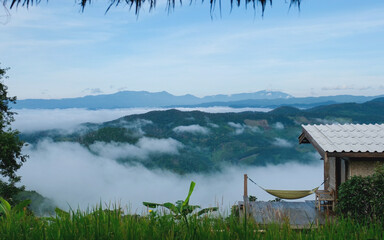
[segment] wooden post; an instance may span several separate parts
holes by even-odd
[[[248,197],[247,185],[248,179],[247,174],[244,174],[244,197]]]
[[[249,208],[248,194],[247,185],[248,179],[247,174],[244,174],[244,189],[243,202],[244,204],[243,209],[243,213],[245,217],[246,219],[247,217],[247,216]]]

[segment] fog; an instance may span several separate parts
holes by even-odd
[[[136,144],[96,142],[88,149],[77,143],[63,142],[53,142],[47,138],[35,144],[24,147],[23,151],[30,156],[18,173],[22,178],[21,183],[25,185],[28,190],[34,190],[51,199],[60,207],[66,209],[79,207],[84,209],[99,203],[120,203],[124,206],[128,206],[131,212],[141,213],[144,209],[142,205],[143,201],[159,202],[174,201],[185,198],[191,181],[196,181],[196,187],[191,199],[191,204],[198,204],[204,207],[218,205],[223,211],[228,210],[231,205],[242,199],[243,193],[243,175],[246,173],[261,186],[271,189],[311,189],[318,186],[322,181],[322,162],[318,160],[316,165],[301,165],[297,163],[262,167],[253,167],[223,166],[223,171],[211,174],[189,174],[181,176],[168,171],[154,170],[149,170],[140,165],[123,165],[118,163],[116,159],[127,156],[133,156],[143,159],[147,159],[156,154],[164,154],[177,155],[183,144],[172,138],[158,139],[145,137],[145,133],[141,131],[141,124],[152,124],[149,122],[140,122],[140,124],[127,123],[127,127],[135,127],[144,134]],[[82,122],[101,122],[118,118],[124,115],[148,111],[148,109],[100,110],[95,111],[80,109],[66,109],[64,110],[20,110],[15,126],[22,131],[31,132],[44,129],[59,128],[72,130]],[[249,182],[249,195],[254,195],[260,200],[271,200],[275,198]],[[311,153],[310,158],[319,159],[319,155]],[[230,124],[235,129],[244,125]],[[219,111],[220,109],[211,108],[205,111]],[[276,139],[280,144],[285,143],[282,139]],[[315,199],[312,195],[306,199]],[[281,128],[281,125],[275,127]]]
[[[142,159],[146,159],[153,155],[160,155],[165,154],[172,155],[176,155],[179,153],[179,149],[183,148],[183,144],[176,140],[171,138],[163,139],[158,139],[145,137],[141,137],[136,144],[113,142],[108,143],[102,142],[95,142],[94,144],[90,145],[90,149],[98,155],[101,156],[106,157],[117,160],[117,159],[131,157]]]
[[[152,171],[140,166],[121,165],[112,159],[104,156],[96,156],[79,144],[66,142],[56,143],[45,139],[36,145],[31,145],[25,148],[25,152],[31,156],[18,173],[22,176],[22,184],[26,185],[27,189],[32,189],[53,200],[61,207],[65,209],[79,207],[84,209],[102,202],[107,203],[114,203],[119,202],[124,206],[129,206],[130,211],[140,213],[145,209],[140,204],[144,201],[160,202],[175,201],[186,197],[190,181],[195,181],[197,185],[191,199],[191,204],[199,204],[203,206],[218,206],[227,211],[230,206],[243,198],[243,174],[247,173],[252,179],[265,188],[276,189],[311,189],[318,186],[322,181],[322,170],[321,161],[316,165],[301,165],[292,163],[282,165],[262,167],[243,167],[225,166],[222,172],[213,174],[190,174],[182,176],[166,171],[156,170]],[[260,200],[270,200],[275,198],[249,182],[249,195],[254,195]]]
[[[285,148],[294,147],[294,144],[290,142],[285,139],[279,138],[275,138],[275,141],[271,143],[276,146]]]
[[[283,130],[285,128],[283,124],[281,122],[277,122],[272,126],[276,129]]]
[[[250,126],[245,124],[230,122],[228,122],[228,125],[233,128],[234,128],[235,131],[234,132],[235,135],[239,135],[243,133],[244,133],[245,129],[249,129],[254,132],[260,132],[260,129],[256,126]]]
[[[194,125],[183,126],[179,126],[174,128],[173,131],[180,134],[186,133],[197,134],[201,134],[205,135],[210,133],[209,129],[205,127],[201,126],[197,124],[192,124]]]
[[[17,114],[15,117],[16,121],[11,125],[22,132],[40,131],[41,130],[57,129],[72,130],[81,123],[89,122],[96,123],[100,123],[113,120],[128,115],[137,114],[141,114],[157,110],[162,111],[169,110],[169,108],[139,108],[117,109],[109,109],[91,110],[74,108],[76,109],[13,109]],[[200,111],[212,113],[238,112],[249,111],[259,111],[266,112],[272,110],[268,108],[241,108],[219,107],[209,107],[207,108],[175,108],[181,111]]]

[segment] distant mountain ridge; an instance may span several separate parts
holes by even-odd
[[[76,98],[52,99],[32,99],[18,100],[13,108],[20,109],[24,108],[29,109],[57,109],[76,108],[99,109],[131,108],[144,107],[203,107],[224,106],[237,108],[244,107],[260,107],[275,108],[281,106],[290,106],[302,108],[306,108],[337,103],[353,102],[360,103],[372,100],[380,97],[384,97],[384,95],[376,96],[362,96],[342,95],[334,96],[312,97],[296,98],[286,93],[277,91],[268,91],[264,90],[251,93],[241,93],[229,95],[219,94],[200,98],[189,94],[180,96],[176,96],[164,91],[160,92],[134,91],[123,91],[112,94],[92,95]]]
[[[32,99],[18,100],[14,108],[44,109],[63,108],[78,108],[101,109],[126,108],[141,107],[164,107],[178,105],[193,105],[216,101],[239,101],[249,99],[287,99],[292,98],[292,96],[283,92],[262,90],[264,91],[260,91],[251,93],[243,93],[228,95],[221,94],[217,95],[208,96],[201,98],[189,94],[180,96],[173,95],[165,91],[159,92],[135,91],[123,91],[112,94],[92,95],[76,98],[52,99]]]

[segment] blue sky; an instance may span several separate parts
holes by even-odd
[[[342,94],[365,95],[384,94],[384,1],[359,1],[343,0],[337,1],[303,0],[300,13],[296,8],[289,9],[289,4],[282,0],[274,0],[272,8],[268,5],[263,19],[259,8],[254,12],[252,8],[234,8],[230,14],[228,3],[223,0],[222,15],[216,9],[211,18],[208,1],[202,5],[199,0],[191,5],[178,6],[168,14],[163,1],[159,1],[156,9],[150,13],[144,7],[137,18],[127,6],[122,5],[104,14],[109,1],[98,0],[81,12],[79,6],[69,1],[51,0],[36,7],[12,9],[8,17],[4,9],[0,9],[0,60],[1,67],[12,67],[8,74],[10,78],[5,80],[11,95],[17,95],[19,99],[32,98],[58,98],[82,96],[91,94],[110,93],[125,90],[167,91],[175,95],[192,94],[199,96],[223,93],[227,94],[258,91],[266,89],[283,91],[296,96],[313,96]]]

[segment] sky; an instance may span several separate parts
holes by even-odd
[[[365,1],[345,0],[334,1],[326,0],[303,0],[300,11],[295,7],[289,8],[289,2],[282,0],[274,0],[272,7],[268,5],[263,18],[259,7],[254,11],[250,6],[230,9],[229,4],[223,0],[221,15],[218,9],[211,14],[208,0],[203,4],[199,1],[179,6],[169,12],[166,9],[164,0],[159,1],[155,10],[150,12],[145,5],[138,17],[123,4],[105,13],[109,1],[103,0],[94,1],[82,11],[74,1],[51,0],[29,8],[20,7],[9,11],[0,6],[0,67],[10,67],[9,78],[4,80],[11,95],[16,95],[18,99],[35,98],[59,98],[78,97],[93,94],[107,94],[125,90],[136,91],[167,91],[175,95],[192,94],[200,97],[208,95],[273,90],[282,91],[298,97],[347,94],[358,95],[378,95],[384,93],[384,2],[380,0]]]

